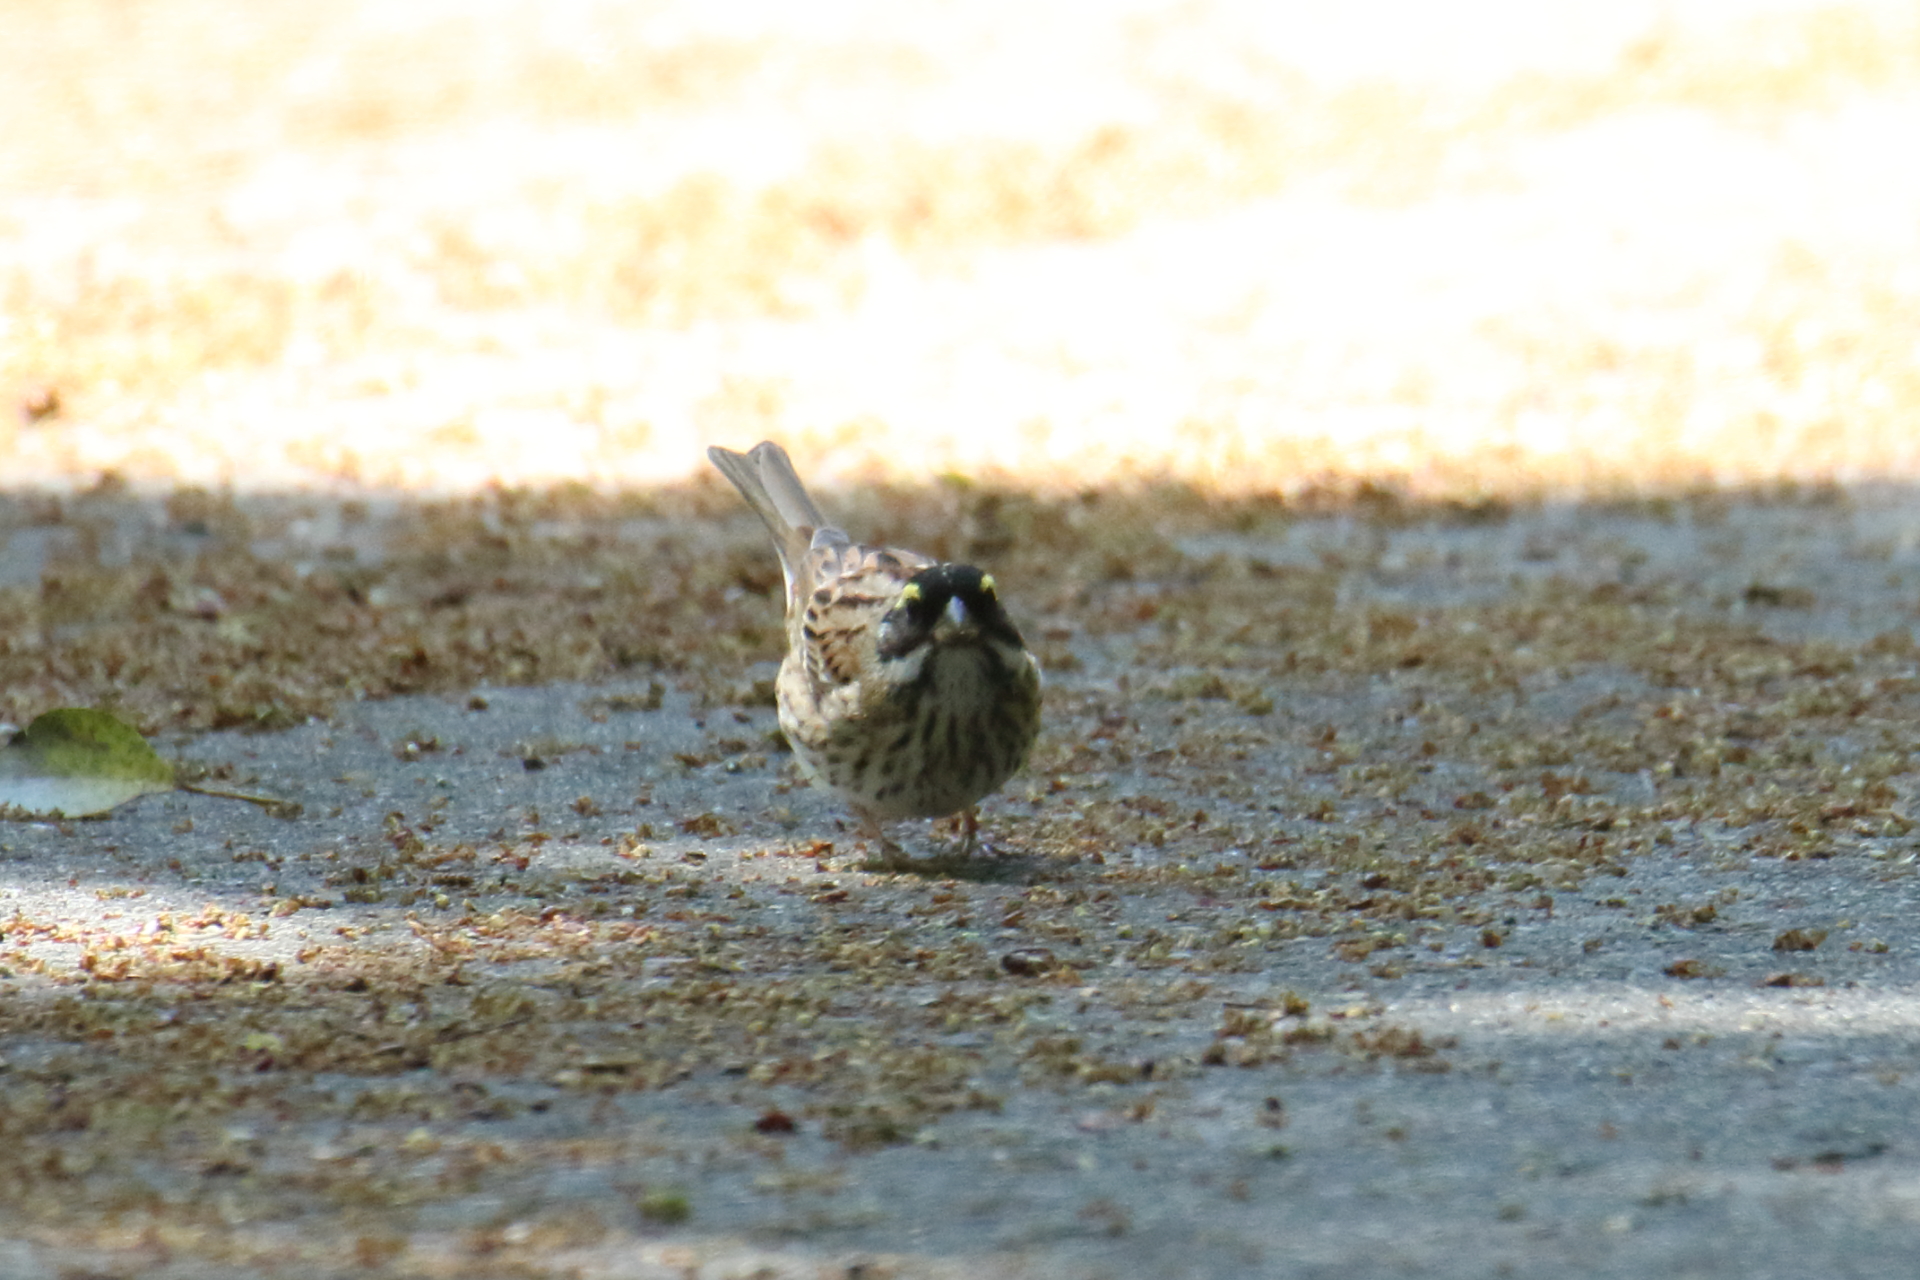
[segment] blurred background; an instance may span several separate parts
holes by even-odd
[[[908,479],[948,471],[1048,488],[1155,476],[1279,494],[1366,480],[1425,494],[1613,491],[1917,475],[1920,465],[1920,11],[1912,4],[1742,0],[1281,4],[1269,0],[712,3],[483,0],[310,4],[268,0],[3,0],[0,20],[0,484],[71,489],[112,473],[136,485],[459,493],[495,482],[620,487],[695,474],[704,444],[782,437],[816,476]]]

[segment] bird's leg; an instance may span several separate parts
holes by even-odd
[[[879,852],[871,856],[870,860],[886,866],[903,866],[909,861],[907,854],[899,845],[887,837],[879,821],[870,815],[862,813],[859,817],[860,837]]]
[[[978,805],[969,807],[959,816],[961,841],[959,852],[960,857],[969,857],[980,844],[979,837]]]

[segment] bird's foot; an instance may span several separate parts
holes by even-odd
[[[860,837],[867,852],[866,865],[875,869],[891,870],[900,869],[910,865],[911,859],[905,849],[886,835],[878,822],[865,819],[860,822]]]
[[[955,818],[959,825],[957,856],[964,858],[972,857],[976,853],[990,858],[999,856],[998,851],[982,836],[978,815],[978,807],[974,805]]]

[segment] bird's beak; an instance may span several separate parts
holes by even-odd
[[[972,624],[972,619],[961,599],[957,596],[949,599],[936,627],[936,631],[950,633],[968,629]]]

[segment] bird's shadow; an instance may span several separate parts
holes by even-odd
[[[871,854],[856,865],[860,871],[881,874],[909,875],[931,880],[959,880],[977,883],[1035,883],[1049,878],[1047,860],[1033,855],[966,852],[955,851],[917,857],[900,854]]]

